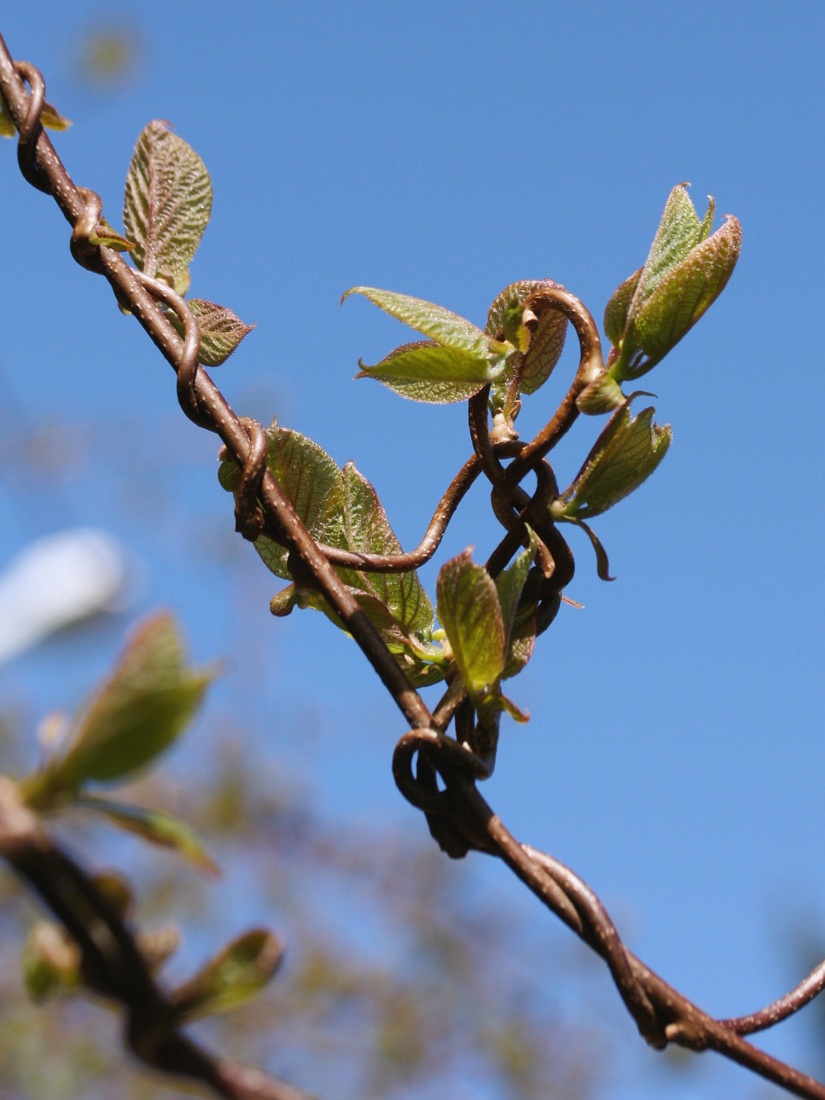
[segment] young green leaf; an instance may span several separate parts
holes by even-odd
[[[127,235],[137,243],[133,254],[138,267],[148,275],[166,280],[179,294],[184,294],[189,284],[189,268],[211,214],[212,190],[210,177],[201,159],[185,141],[173,133],[166,122],[156,119],[145,127],[138,139],[127,175],[123,216]]]
[[[374,378],[403,397],[424,403],[443,404],[467,400],[487,384],[496,380],[504,370],[504,360],[498,360],[494,363],[463,350],[429,341],[423,341],[400,346],[374,366],[366,366],[359,361],[361,369],[356,378]]]
[[[650,476],[662,460],[671,442],[672,430],[669,425],[661,426],[652,423],[653,407],[646,408],[637,417],[631,417],[629,401],[613,415],[596,442],[582,468],[574,481],[552,508],[553,518],[579,520],[590,518],[607,510],[633,491]]]
[[[472,562],[470,549],[443,565],[437,581],[437,612],[468,694],[474,702],[482,701],[485,696],[495,691],[505,665],[505,628],[496,585],[485,568]]]
[[[430,338],[438,344],[463,352],[478,359],[506,356],[512,351],[512,347],[495,339],[464,318],[436,304],[407,295],[368,287],[353,287],[343,295],[342,302],[354,294],[362,295],[383,310]]]
[[[717,232],[710,236],[715,204],[711,198],[705,216],[700,220],[684,185],[679,185],[671,192],[645,266],[618,287],[608,304],[605,315],[605,329],[614,346],[620,352],[607,373],[616,382],[637,378],[651,369],[673,348],[724,289],[737,261],[741,245],[741,228],[736,218],[729,217]],[[584,393],[578,404],[585,411],[593,411],[590,395]]]
[[[505,639],[505,647],[509,645],[518,606],[536,551],[536,535],[528,526],[529,546],[522,550],[505,570],[496,578],[495,583],[498,594]]]
[[[130,241],[111,227],[105,218],[102,218],[95,229],[88,235],[90,245],[108,247],[121,252],[130,252],[136,247],[134,241]]]
[[[120,780],[144,767],[176,740],[197,709],[213,673],[190,668],[185,664],[182,639],[172,617],[167,614],[157,614],[144,622],[132,635],[116,667],[73,723],[66,749],[48,762],[43,770],[24,782],[24,792],[30,805],[46,808],[55,801],[72,796],[88,781],[111,782]]]
[[[215,367],[221,365],[234,351],[247,334],[252,331],[255,325],[245,325],[231,309],[209,301],[198,299],[191,299],[187,302],[198,320],[200,333],[200,344],[198,361],[206,367]],[[184,327],[181,321],[173,311],[169,311],[167,317],[179,333],[183,335]]]
[[[650,369],[671,350],[717,298],[729,280],[741,250],[741,228],[736,218],[731,218],[711,237],[695,247],[681,263],[666,273],[633,320],[631,337],[645,354],[645,369]]]
[[[319,516],[317,529],[319,541],[356,553],[390,555],[400,554],[402,549],[390,525],[385,511],[372,485],[350,461],[344,467],[338,480],[329,493]],[[430,633],[434,618],[432,606],[414,571],[399,573],[378,573],[339,569],[338,573],[346,584],[375,596],[388,610],[405,633]]]
[[[486,331],[499,339],[506,339],[523,354],[511,356],[508,362],[508,372],[513,369],[519,370],[519,390],[528,395],[536,392],[549,377],[560,357],[564,346],[567,324],[567,317],[558,311],[546,308],[539,318],[528,309],[529,319],[524,318],[527,300],[540,293],[543,288],[557,288],[561,285],[551,280],[525,280],[510,285],[497,296],[489,309]]]
[[[86,795],[77,800],[76,805],[101,814],[118,827],[139,836],[153,844],[175,850],[186,860],[212,876],[221,874],[218,867],[190,826],[166,812]]]
[[[301,433],[278,427],[274,420],[267,432],[268,442],[266,461],[269,470],[295,508],[299,517],[311,532],[315,530],[326,496],[339,479],[340,472],[336,463],[322,448]],[[288,552],[286,548],[263,534],[255,542],[255,548],[266,565],[276,576],[286,580],[292,580],[287,564]],[[238,487],[241,472],[234,460],[225,459],[219,468],[218,477],[223,488],[234,492]]]
[[[221,1013],[234,1008],[250,999],[266,986],[277,970],[282,957],[282,948],[276,937],[266,930],[255,929],[236,938],[215,956],[189,981],[173,992],[172,999],[177,1017],[184,1020]]]
[[[72,125],[71,121],[63,116],[50,103],[44,103],[40,117],[41,124],[46,128],[58,131],[65,131]],[[0,136],[9,137],[16,137],[17,130],[4,104],[0,98]]]
[[[610,299],[605,309],[604,326],[605,333],[613,346],[619,347],[627,324],[628,315],[643,269],[639,268],[616,289]]]

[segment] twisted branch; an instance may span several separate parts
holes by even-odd
[[[316,544],[266,466],[266,435],[258,423],[237,417],[198,362],[198,323],[187,304],[167,286],[130,268],[114,250],[90,244],[101,215],[100,199],[91,191],[75,187],[39,122],[46,92],[39,71],[25,63],[14,63],[0,37],[0,94],[20,134],[18,157],[22,173],[35,188],[52,195],[72,227],[72,253],[82,265],[104,276],[177,373],[179,402],[189,419],[218,435],[243,472],[236,504],[236,525],[245,538],[255,538],[263,527],[290,549],[290,560],[313,580],[367,657],[412,728],[396,745],[392,770],[401,794],[425,813],[433,836],[447,853],[457,859],[474,850],[499,857],[553,913],[605,960],[624,1003],[645,1039],[657,1049],[672,1042],[693,1050],[712,1049],[800,1097],[825,1100],[825,1086],[752,1046],[742,1036],[769,1027],[799,1010],[825,987],[825,962],[790,993],[750,1016],[715,1021],[629,953],[599,898],[576,874],[552,857],[515,840],[478,792],[476,782],[489,776],[492,764],[472,751],[472,737],[445,735],[450,720],[465,725],[463,691],[450,685],[433,717],[337,573],[335,565],[386,572],[414,568],[433,555],[461,499],[482,469],[491,482],[493,507],[507,533],[486,564],[495,576],[524,542],[524,523],[530,523],[540,539],[538,562],[557,606],[558,595],[572,575],[572,557],[546,514],[547,498],[556,485],[545,457],[576,419],[576,397],[603,369],[598,333],[590,315],[573,295],[559,288],[543,288],[533,305],[559,310],[569,318],[579,337],[581,359],[571,388],[547,426],[528,444],[493,446],[487,429],[486,390],[469,403],[474,454],[449,486],[419,547],[405,556],[355,555]],[[208,1055],[177,1030],[171,1004],[153,980],[130,932],[81,868],[62,852],[19,800],[10,783],[0,783],[0,854],[55,914],[82,949],[85,976],[92,987],[122,1002],[127,1012],[127,1041],[140,1058],[165,1072],[183,1075],[232,1100],[297,1100],[304,1095],[260,1073]],[[537,489],[531,497],[520,485],[531,470],[537,474]],[[183,341],[168,320],[165,309],[174,310],[184,326]]]

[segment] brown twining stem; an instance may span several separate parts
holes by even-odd
[[[203,369],[197,366],[195,327],[186,328],[188,306],[182,311],[187,342],[183,343],[164,313],[155,303],[154,294],[174,309],[177,297],[166,284],[148,278],[127,265],[117,251],[101,246],[100,253],[102,272],[112,286],[120,304],[125,303],[176,372],[183,357],[185,374],[179,388],[185,412],[203,426],[217,433],[241,468],[246,464],[250,448],[248,432]],[[260,487],[261,502],[289,550],[315,578],[320,590],[361,648],[411,726],[429,726],[431,714],[383,642],[376,629],[318,547],[273,476],[265,470]],[[33,121],[32,103],[4,42],[0,36],[0,91],[16,127],[28,126],[34,148],[32,163],[73,228],[86,209],[86,202],[57,155],[47,135]],[[34,74],[30,65],[26,67],[27,79]]]
[[[818,970],[787,996],[751,1016],[729,1021],[713,1021],[626,950],[598,899],[571,871],[542,853],[517,843],[480,795],[474,783],[489,773],[489,766],[466,747],[436,731],[433,717],[268,471],[259,472],[260,434],[233,412],[197,361],[197,326],[176,295],[130,268],[114,250],[100,247],[98,267],[168,361],[183,375],[178,387],[184,411],[199,424],[217,433],[244,471],[250,458],[249,485],[261,478],[257,494],[266,519],[345,624],[406,717],[413,732],[401,739],[393,764],[397,783],[407,798],[426,812],[431,830],[447,852],[458,857],[473,849],[497,855],[566,923],[606,959],[623,998],[645,1037],[656,1047],[670,1041],[695,1050],[713,1049],[799,1096],[825,1100],[825,1086],[751,1046],[740,1034],[764,1027],[796,1011],[821,989],[825,978]],[[81,898],[103,921],[109,946],[96,956],[89,941],[87,967],[104,988],[123,991],[132,976],[165,1021],[162,991],[147,985],[136,969],[139,953],[129,932],[94,893],[92,881],[52,844],[27,809],[21,817],[13,807],[18,805],[0,784],[0,854],[36,889],[83,946],[93,937],[55,883],[73,883],[73,898]],[[92,219],[101,218],[94,194],[76,188],[38,121],[45,95],[42,77],[31,65],[13,62],[0,36],[0,94],[22,138],[18,153],[22,173],[33,186],[52,195],[73,229],[84,219],[73,241],[88,267],[95,263],[86,252]],[[590,315],[576,298],[559,288],[541,288],[532,306],[558,309],[571,319],[579,337],[581,358],[574,382],[553,418],[532,442],[522,446],[507,467],[502,467],[494,450],[489,450],[479,414],[474,445],[478,462],[491,478],[509,532],[531,501],[518,484],[539,463],[575,420],[577,395],[603,370],[598,333]],[[129,1034],[134,1050],[159,1068],[199,1080],[230,1100],[293,1100],[301,1094],[252,1070],[210,1057],[174,1030],[149,1035],[140,1027]],[[182,342],[156,298],[180,315],[186,336]],[[448,722],[458,705],[448,691],[439,709],[441,721]],[[133,1027],[143,1010],[128,1003]],[[477,475],[476,462],[471,458],[463,476]]]
[[[440,544],[448,525],[461,501],[480,473],[482,467],[475,453],[464,465],[455,477],[441,499],[421,541],[415,550],[396,555],[377,555],[356,553],[320,544],[319,548],[331,563],[337,566],[357,569],[368,572],[406,572],[419,567],[431,559]]]

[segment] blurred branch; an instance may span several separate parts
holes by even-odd
[[[133,934],[88,874],[58,846],[33,812],[24,805],[13,782],[0,776],[0,855],[63,925],[80,948],[83,982],[97,995],[121,1004],[125,1013],[125,1039],[133,1053],[149,1068],[196,1082],[227,1100],[308,1100],[308,1095],[259,1071],[207,1053],[178,1028],[174,1006],[154,980]]]

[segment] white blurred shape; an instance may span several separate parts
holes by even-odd
[[[43,538],[29,545],[0,574],[0,663],[22,652],[61,628],[84,620],[102,611],[116,609],[123,594],[127,578],[125,554],[113,539],[100,530],[79,528]]]

